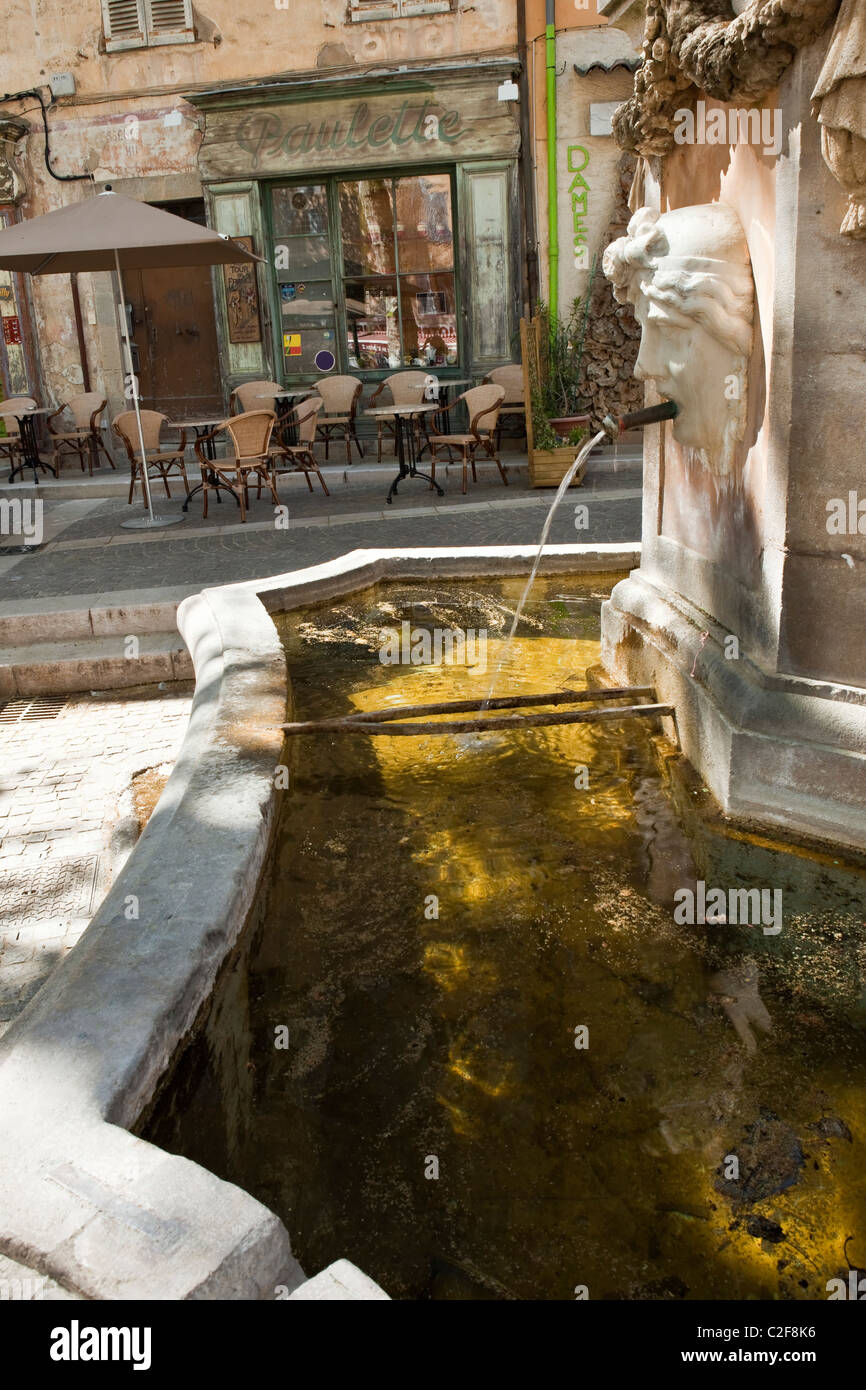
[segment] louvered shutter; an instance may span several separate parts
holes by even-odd
[[[142,46],[146,41],[146,26],[144,0],[102,0],[103,19],[107,51]]]
[[[146,8],[146,19],[149,39],[151,43],[183,41],[187,37],[191,40],[194,36],[191,0],[144,0]]]

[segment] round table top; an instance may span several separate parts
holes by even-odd
[[[31,416],[56,413],[57,407],[29,408],[14,407],[4,409],[4,403],[0,401],[0,415],[7,414],[19,419],[25,416]]]
[[[362,413],[372,417],[402,415],[410,415],[442,410],[440,404],[423,402],[417,404],[387,405],[376,407],[368,408]]]

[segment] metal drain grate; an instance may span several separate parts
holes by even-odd
[[[55,719],[67,704],[67,697],[39,697],[29,700],[12,701],[0,707],[0,725],[12,725],[30,721]]]
[[[5,936],[27,921],[52,921],[90,917],[99,864],[99,854],[92,854],[74,858],[64,858],[35,865],[22,865],[19,870],[7,872],[0,887],[0,929]]]

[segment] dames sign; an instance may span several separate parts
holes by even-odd
[[[454,159],[470,156],[517,154],[520,134],[513,113],[483,83],[474,88],[463,87],[438,93],[372,95],[366,99],[322,101],[265,106],[252,110],[208,110],[206,130],[199,156],[201,170],[211,176],[284,172],[294,169],[341,169],[411,160]]]

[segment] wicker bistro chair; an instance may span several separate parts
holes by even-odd
[[[304,472],[309,490],[313,491],[310,473],[316,474],[326,496],[330,494],[313,452],[322,402],[317,398],[304,402],[293,410],[298,432],[298,443],[293,445],[281,444],[270,448],[274,475],[286,472]]]
[[[387,388],[390,392],[394,405],[410,405],[423,403],[427,386],[431,378],[430,373],[421,371],[403,371],[391,375],[380,382],[370,399],[369,406],[374,407],[378,399]],[[377,421],[377,462],[382,463],[382,443],[385,432],[392,437],[396,450],[396,427],[394,422],[380,417]],[[418,433],[418,417],[414,417],[413,424]]]
[[[23,453],[17,416],[28,410],[37,408],[37,401],[31,397],[22,396],[9,398],[0,402],[0,416],[6,428],[6,434],[0,437],[0,458],[6,458],[14,468],[17,456]]]
[[[441,433],[433,420],[430,437],[431,455],[431,478],[435,481],[435,471],[439,449],[461,450],[463,468],[462,493],[467,492],[467,467],[471,465],[473,481],[477,481],[476,468],[476,455],[480,449],[488,459],[496,463],[504,484],[508,486],[508,480],[496,448],[496,434],[500,409],[506,392],[504,386],[488,384],[475,387],[465,392],[441,412],[439,417],[452,410],[462,401],[465,405],[471,425],[468,433]]]
[[[351,442],[355,443],[361,458],[365,456],[356,431],[356,415],[363,382],[352,376],[323,377],[316,384],[316,390],[323,403],[324,413],[318,420],[318,431],[325,444],[325,460],[328,460],[330,439],[334,431],[341,431],[346,442],[347,462],[351,464]]]
[[[88,392],[70,398],[51,415],[47,417],[47,424],[53,449],[52,464],[58,472],[63,457],[78,456],[83,473],[85,468],[85,455],[89,464],[89,472],[92,477],[94,459],[103,453],[112,469],[116,467],[103,439],[101,417],[107,406],[107,400],[101,397],[99,392]],[[68,411],[76,427],[72,430],[54,429],[53,422]]]
[[[239,385],[232,391],[229,403],[230,410],[237,414],[263,410],[276,411],[276,398],[285,394],[286,388],[276,382],[264,380],[257,380]]]
[[[149,478],[161,478],[167,496],[171,497],[168,478],[174,473],[180,476],[188,497],[190,492],[185,465],[186,432],[181,427],[179,443],[163,450],[160,445],[160,435],[164,423],[176,430],[165,415],[155,411],[141,410],[140,415]],[[125,446],[129,460],[131,477],[128,502],[132,503],[136,481],[141,480],[143,489],[143,467],[135,411],[127,411],[116,416],[112,423],[112,427]]]
[[[491,370],[484,378],[483,382],[503,386],[506,392],[500,413],[497,428],[497,451],[501,444],[502,421],[508,417],[514,417],[520,421],[524,435],[526,434],[526,406],[522,367],[518,365],[507,365]]]
[[[230,417],[207,434],[197,439],[194,446],[202,471],[203,518],[208,515],[208,491],[222,487],[231,492],[239,502],[241,521],[245,523],[250,474],[255,475],[258,485],[257,496],[261,495],[262,482],[269,488],[274,504],[280,505],[271,466],[274,457],[270,451],[270,443],[276,417],[273,411],[254,410]],[[208,459],[204,451],[206,444],[225,430],[234,454],[223,458]]]

